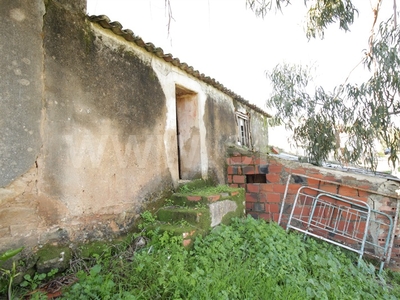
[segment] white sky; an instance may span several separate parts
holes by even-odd
[[[302,0],[297,0],[295,4],[283,9],[283,14],[271,12],[265,19],[257,18],[252,11],[246,8],[246,0],[171,0],[173,20],[168,34],[167,24],[168,20],[164,0],[88,0],[87,11],[89,15],[107,15],[111,20],[120,22],[125,29],[130,29],[145,41],[149,42],[187,63],[206,75],[215,79],[239,95],[262,108],[270,93],[270,88],[265,73],[281,62],[298,63],[317,66],[317,81],[328,90],[343,82],[353,68],[362,58],[363,49],[367,48],[367,42],[372,22],[372,14],[370,0],[353,0],[360,12],[349,33],[339,32],[337,24],[331,25],[326,32],[324,40],[307,40],[304,32],[305,8]],[[391,13],[392,1],[383,0],[382,15],[386,12]],[[363,76],[363,67],[361,66],[358,73],[353,73],[351,80],[356,81]]]

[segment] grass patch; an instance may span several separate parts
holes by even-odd
[[[179,189],[179,194],[184,195],[194,195],[209,196],[218,194],[222,193],[226,193],[230,192],[234,189],[226,185],[209,186],[205,186],[193,188],[189,188],[186,184]]]
[[[65,299],[286,299],[400,299],[399,275],[386,271],[378,277],[373,266],[364,262],[359,269],[356,265],[357,256],[330,244],[310,239],[303,241],[303,236],[296,233],[287,233],[275,223],[267,223],[261,220],[249,218],[243,219],[235,218],[230,226],[221,225],[215,228],[205,237],[198,235],[192,248],[188,250],[182,246],[182,239],[166,232],[153,232],[150,242],[127,257],[123,251],[116,254],[110,253],[98,258],[95,265],[88,271],[82,270],[77,273],[79,281],[63,294]],[[128,241],[125,247],[132,248]]]

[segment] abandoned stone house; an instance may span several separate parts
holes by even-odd
[[[106,238],[126,231],[146,206],[177,186],[180,179],[211,178],[220,184],[226,181],[226,148],[230,143],[254,150],[265,150],[268,141],[266,120],[269,115],[215,81],[149,43],[145,42],[129,30],[123,30],[119,23],[112,23],[105,17],[89,17],[85,15],[86,0],[2,0],[0,39],[0,122],[1,126],[0,155],[0,251],[23,245],[30,246],[54,242],[84,241],[93,238]]]

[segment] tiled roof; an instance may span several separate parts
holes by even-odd
[[[216,88],[224,93],[228,95],[237,101],[262,114],[268,117],[272,116],[255,105],[251,104],[251,103],[227,88],[220,83],[214,79],[201,73],[197,70],[196,70],[191,66],[184,62],[180,62],[178,58],[174,57],[170,54],[164,54],[163,49],[157,47],[153,44],[144,42],[143,39],[135,35],[132,30],[128,29],[123,29],[122,25],[118,22],[110,22],[110,19],[104,15],[98,16],[90,16],[88,17],[91,22],[96,23],[103,27],[103,28],[111,30],[115,34],[121,36],[126,40],[134,43],[140,47],[144,48],[149,52],[163,59],[167,62],[179,68],[187,73],[212,86]]]

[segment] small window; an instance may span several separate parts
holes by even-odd
[[[250,138],[249,123],[249,119],[248,115],[241,112],[236,112],[236,121],[238,128],[238,137],[237,142],[239,145],[249,147],[250,145]]]

